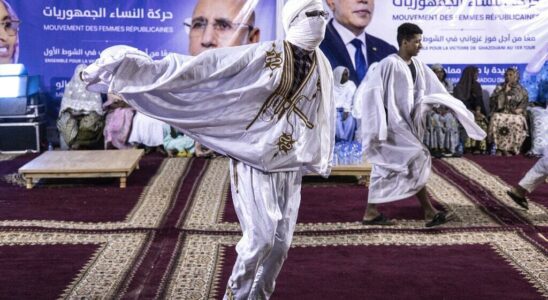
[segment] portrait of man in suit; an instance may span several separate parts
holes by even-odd
[[[374,10],[374,0],[325,0],[333,14],[333,18],[329,22],[327,26],[325,37],[320,47],[330,62],[333,69],[339,66],[343,66],[349,69],[350,73],[350,79],[358,86],[361,81],[365,76],[369,65],[380,60],[393,53],[397,52],[396,48],[385,41],[377,37],[366,33],[365,30],[372,18]]]
[[[190,55],[197,55],[208,49],[243,45],[258,42],[260,39],[260,29],[255,26],[255,12],[248,8],[252,6],[247,5],[248,0],[239,0],[235,1],[227,0],[220,1],[214,0],[198,0],[194,9],[192,17],[188,20],[185,20],[189,36],[189,51]]]

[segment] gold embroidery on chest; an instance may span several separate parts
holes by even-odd
[[[293,144],[297,141],[293,139],[292,135],[287,133],[283,133],[279,138],[278,141],[277,146],[278,144],[278,149],[286,154],[287,154],[287,152],[292,150],[293,148]]]
[[[293,53],[289,44],[284,41],[284,49],[286,57],[285,62],[280,53],[274,50],[275,43],[271,51],[267,51],[265,66],[273,70],[283,66],[281,81],[279,85],[276,89],[265,102],[258,113],[245,129],[248,129],[260,118],[265,121],[269,122],[274,120],[278,121],[285,117],[289,120],[290,116],[294,113],[303,121],[307,128],[312,129],[315,125],[310,121],[308,117],[297,105],[302,101],[312,101],[317,97],[318,91],[311,97],[304,95],[300,95],[316,70],[317,65],[315,57],[312,60],[312,64],[310,70],[301,84],[293,95],[289,95],[294,78]],[[289,131],[285,131],[278,139],[278,150],[286,154],[293,149],[293,144],[297,141],[293,139],[293,132],[295,124],[288,122],[290,126]]]
[[[266,67],[272,71],[276,69],[281,67],[283,62],[282,56],[282,52],[277,52],[275,48],[275,43],[272,43],[272,48],[270,51],[266,51],[265,65],[265,69]],[[273,73],[272,74],[271,72],[270,77],[272,77]]]

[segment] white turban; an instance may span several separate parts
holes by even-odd
[[[313,17],[307,18],[300,12],[304,12],[318,10],[323,10],[323,4],[321,0],[289,0],[285,5],[282,13],[283,25],[286,32],[286,39],[293,44],[301,48],[308,50],[314,50],[322,42],[325,32],[325,28],[327,24],[326,20],[322,17]]]

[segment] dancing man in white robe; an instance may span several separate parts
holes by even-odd
[[[425,186],[431,171],[431,158],[428,148],[422,143],[427,115],[434,105],[444,105],[452,111],[472,138],[481,139],[485,136],[485,132],[475,124],[473,116],[460,101],[452,97],[445,89],[431,69],[415,57],[421,48],[422,31],[416,24],[404,23],[398,29],[399,52],[382,60],[371,73],[370,71],[356,92],[356,97],[364,98],[354,102],[362,104],[361,123],[362,141],[367,160],[373,165],[371,176],[367,207],[363,222],[367,225],[390,225],[395,224],[377,210],[377,204],[400,200],[416,195],[424,212],[427,227],[436,226],[447,222],[449,218],[448,214],[433,207],[428,197]]]
[[[335,108],[332,96],[333,80],[329,63],[318,47],[324,36],[327,16],[320,0],[289,0],[283,8],[283,21],[287,40],[208,50],[193,58],[172,54],[159,61],[153,61],[144,53],[126,46],[115,46],[103,51],[100,58],[83,72],[82,76],[91,90],[120,94],[136,110],[172,125],[213,150],[231,158],[230,168],[232,196],[243,234],[236,248],[238,256],[228,283],[225,299],[268,299],[274,290],[275,280],[287,255],[295,227],[300,201],[301,178],[304,172],[313,172],[326,176],[330,173],[334,139]]]

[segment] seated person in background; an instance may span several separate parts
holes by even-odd
[[[527,193],[531,193],[541,184],[545,182],[548,178],[548,147],[544,149],[544,156],[540,159],[537,162],[526,174],[519,182],[518,186],[514,187],[509,191],[507,193],[518,205],[528,210],[528,202],[525,196]]]
[[[119,149],[127,149],[132,147],[128,142],[128,138],[131,130],[132,122],[135,112],[136,111],[118,96],[114,94],[107,94],[107,102],[103,103],[103,108],[106,112],[105,127],[103,132],[104,136],[104,146],[106,150],[112,147]]]
[[[69,149],[93,148],[99,144],[103,136],[104,120],[104,112],[102,108],[102,100],[100,94],[87,91],[83,82],[78,75],[87,65],[81,64],[76,67],[74,75],[66,85],[61,103],[60,113],[57,122],[57,127],[60,133],[61,141],[67,145]]]
[[[458,146],[460,141],[459,134],[459,124],[455,117],[447,108],[442,105],[433,109],[427,114],[426,125],[427,125],[424,137],[424,142],[428,147],[434,157],[439,158],[443,156],[459,156],[463,153],[459,153]],[[452,83],[446,79],[446,73],[443,67],[439,64],[436,64],[430,67],[434,72],[447,91],[447,92],[452,93],[453,89]]]
[[[441,64],[435,64],[431,66],[431,68],[434,72],[447,91],[451,94],[453,94],[453,91],[454,87],[452,82],[446,78],[447,74],[444,68]]]
[[[352,101],[356,90],[356,86],[353,82],[349,80],[349,71],[346,67],[340,66],[333,71],[334,77],[334,90],[333,90],[335,105],[337,111],[336,128],[336,141],[351,142],[353,139],[356,128],[356,121],[350,113],[353,105]]]
[[[487,143],[485,139],[481,141],[476,141],[469,138],[468,137],[465,143],[465,148],[471,149],[477,154],[479,149],[479,153],[485,154],[487,151]],[[473,111],[476,124],[478,124],[482,129],[487,130],[489,126],[489,122],[488,119],[482,111],[480,107],[478,105],[474,111]]]
[[[163,128],[165,123],[138,112],[136,112],[133,118],[131,131],[128,142],[134,146],[144,147],[146,154],[150,153],[153,149],[163,154],[166,154],[163,148],[164,133]]]
[[[169,157],[175,156],[188,157],[192,157],[194,153],[195,149],[195,144],[193,139],[176,130],[175,128],[168,125],[169,124],[164,123],[162,128],[164,136],[163,139],[163,146]]]
[[[526,108],[528,104],[528,92],[519,82],[519,74],[517,70],[513,68],[508,68],[504,74],[505,79],[504,83],[497,85],[490,99],[490,106],[492,114],[489,126],[489,135],[496,146],[497,154],[507,155],[511,152],[514,154],[519,154],[522,145],[527,135],[527,123],[525,118]]]
[[[212,150],[204,146],[201,143],[197,142],[195,144],[195,153],[196,157],[202,157],[207,158],[212,157],[216,157],[217,154]]]
[[[485,110],[483,107],[483,102],[482,89],[481,85],[478,81],[479,71],[476,66],[467,66],[464,70],[458,82],[453,91],[453,96],[463,102],[468,109],[474,113],[476,124],[486,131],[488,127],[486,122],[484,122],[485,118]],[[467,136],[465,132],[461,130],[461,140],[463,141],[465,150],[476,153],[486,153],[487,149],[487,144],[485,139],[479,141],[471,139]]]

